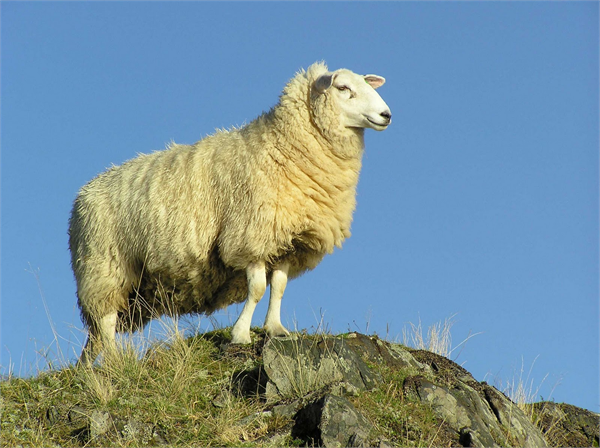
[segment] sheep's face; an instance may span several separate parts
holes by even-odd
[[[334,72],[328,72],[320,76],[315,82],[314,86],[317,93],[331,97],[339,110],[339,125],[348,128],[370,128],[380,131],[386,129],[391,122],[391,112],[387,105],[375,90],[385,83],[385,78],[375,75],[359,75],[345,69],[341,69]]]

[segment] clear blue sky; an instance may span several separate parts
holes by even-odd
[[[162,149],[169,142],[192,143],[219,128],[246,123],[275,104],[281,89],[297,70],[324,59],[332,69],[347,67],[359,73],[375,73],[388,78],[380,93],[393,112],[393,124],[384,132],[368,131],[352,237],[313,271],[290,283],[283,302],[283,323],[312,330],[321,318],[331,331],[362,330],[398,339],[409,321],[429,326],[456,313],[453,335],[455,345],[474,332],[458,359],[479,380],[508,382],[523,366],[536,387],[547,376],[538,394],[599,412],[598,113],[599,91],[598,2],[306,3],[132,2],[1,2],[1,373],[30,374],[45,366],[44,353],[52,360],[59,355],[50,324],[54,323],[62,350],[71,361],[78,356],[84,336],[78,312],[67,242],[67,220],[78,189],[110,164],[119,164],[139,153]],[[241,307],[233,306],[216,317],[221,325],[235,320]],[[266,300],[257,309],[254,324],[263,324]],[[211,328],[205,317],[200,325]]]

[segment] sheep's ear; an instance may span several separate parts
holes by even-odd
[[[314,83],[314,86],[317,92],[320,94],[324,93],[326,90],[330,88],[333,82],[334,73],[327,72],[316,79]]]
[[[365,75],[364,78],[367,84],[368,84],[375,89],[376,89],[382,86],[385,82],[385,78],[381,77],[381,76],[369,74],[370,75]]]

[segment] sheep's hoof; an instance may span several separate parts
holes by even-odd
[[[232,334],[232,337],[231,344],[238,344],[242,345],[246,344],[251,344],[252,342],[249,331],[247,334]]]
[[[290,332],[282,325],[280,324],[276,324],[278,325],[269,326],[265,326],[265,330],[266,330],[268,335],[270,338],[283,337],[288,337],[290,336]]]

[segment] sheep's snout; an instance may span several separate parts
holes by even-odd
[[[373,117],[373,118],[365,114],[364,116],[369,123],[371,128],[375,130],[380,131],[385,130],[391,123],[391,119],[392,115],[389,109],[379,113],[378,116]]]
[[[385,111],[380,113],[380,116],[384,119],[384,123],[388,124],[387,125],[391,124],[392,115],[390,111],[388,110]]]

